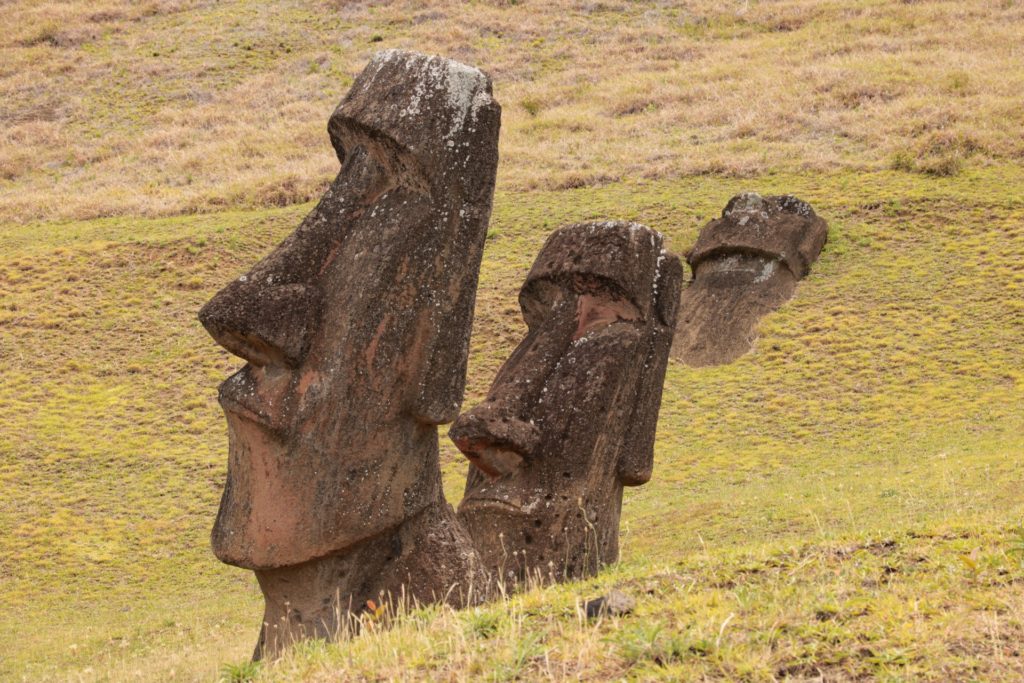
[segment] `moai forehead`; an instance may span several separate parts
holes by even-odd
[[[456,178],[457,188],[445,188],[452,192],[474,184],[477,160],[481,150],[496,156],[496,151],[479,149],[480,137],[492,124],[497,106],[493,99],[490,79],[478,69],[451,60],[396,50],[386,50],[374,56],[330,118],[327,131],[342,164],[349,149],[362,145],[371,151],[391,176],[423,192],[441,189],[441,184]]]
[[[823,248],[827,237],[827,223],[817,216],[809,204],[789,195],[763,197],[756,193],[745,193],[733,197],[722,211],[721,217],[708,223],[702,230],[696,243],[687,255],[687,262],[695,269],[703,261],[724,253],[744,252],[779,260],[799,279],[805,276]]]
[[[657,315],[663,324],[672,324],[679,290],[663,286],[664,279],[670,276],[672,261],[678,259],[665,251],[663,235],[638,223],[621,221],[591,221],[563,227],[549,236],[530,271],[520,293],[520,302],[528,323],[530,306],[536,301],[544,301],[549,284],[554,284],[571,289],[578,294],[599,293],[609,297],[623,299],[635,306],[644,320]]]

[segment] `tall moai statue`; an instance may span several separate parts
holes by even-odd
[[[827,240],[827,225],[807,203],[791,196],[760,196],[754,192],[733,196],[719,218],[711,221],[701,231],[696,243],[686,256],[693,273],[693,281],[683,290],[672,356],[694,367],[729,364],[750,350],[756,335],[756,325],[760,318],[778,308],[792,297],[798,281],[806,276]]]
[[[602,564],[617,560],[619,523],[623,487],[647,483],[652,473],[655,430],[682,279],[681,261],[663,248],[663,235],[633,222],[590,222],[563,227],[550,236],[538,256],[518,297],[528,333],[499,371],[485,402],[462,414],[451,427],[450,437],[471,462],[465,495],[458,511],[486,567],[504,583],[514,583],[528,576],[559,580],[594,574]]]
[[[442,493],[436,427],[457,417],[464,388],[468,347],[478,274],[495,185],[500,108],[492,97],[490,79],[478,70],[446,59],[388,50],[374,56],[330,118],[328,132],[342,169],[313,211],[274,251],[215,295],[198,314],[203,325],[219,344],[248,363],[220,386],[219,399],[227,418],[229,438],[228,477],[212,535],[213,551],[223,562],[255,571],[265,599],[264,621],[254,658],[273,656],[296,637],[330,637],[345,617],[384,597],[463,604],[485,577],[469,539]]]

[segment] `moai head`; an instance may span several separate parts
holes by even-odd
[[[475,291],[495,181],[500,108],[491,96],[491,82],[480,71],[446,59],[388,50],[373,57],[329,120],[328,133],[343,167],[315,209],[272,253],[220,291],[198,314],[202,323],[217,342],[248,363],[221,385],[219,397],[229,425],[229,471],[212,537],[214,553],[226,563],[260,571],[288,567],[343,553],[402,524],[442,498],[435,425],[455,419],[463,391]],[[401,555],[408,550],[385,548],[379,552]]]
[[[762,316],[776,309],[792,296],[797,282],[805,276],[820,253],[827,239],[827,225],[808,204],[792,196],[761,196],[755,193],[745,193],[731,198],[719,218],[709,222],[702,230],[695,245],[686,256],[693,271],[693,280],[683,293],[678,316],[679,320],[672,355],[692,366],[728,364],[750,350],[756,334],[756,324]]]
[[[622,487],[644,484],[651,476],[656,422],[682,278],[681,261],[664,249],[662,235],[641,225],[624,222],[592,222],[563,227],[548,237],[518,296],[528,334],[499,371],[486,401],[458,417],[449,435],[472,463],[460,514],[485,565],[506,581],[534,574],[559,579],[595,573],[601,564],[617,559]]]

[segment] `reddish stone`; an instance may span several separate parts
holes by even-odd
[[[294,637],[331,635],[345,615],[389,595],[423,602],[442,599],[460,605],[483,579],[468,538],[442,495],[436,425],[455,419],[461,402],[478,272],[494,190],[500,108],[492,98],[490,80],[476,69],[445,59],[389,50],[374,56],[331,117],[327,128],[343,168],[318,205],[273,252],[217,294],[200,312],[199,319],[217,342],[249,363],[219,388],[230,431],[228,475],[212,538],[214,552],[223,562],[255,570],[266,599],[265,623],[255,657],[274,655]]]
[[[471,462],[465,497],[458,512],[486,566],[507,583],[539,574],[542,579],[560,579],[591,574],[618,557],[618,528],[623,486],[643,485],[651,476],[654,438],[663,382],[674,326],[682,275],[680,259],[664,250],[662,235],[634,222],[591,222],[564,227],[551,235],[534,263],[518,298],[529,333],[498,372],[486,402],[459,416],[449,435]]]

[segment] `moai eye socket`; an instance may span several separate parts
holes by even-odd
[[[597,278],[578,275],[573,277],[560,279],[541,278],[528,281],[520,295],[520,303],[524,320],[531,329],[543,323],[564,303],[574,304],[574,312],[577,328],[571,339],[577,339],[587,332],[597,330],[617,322],[643,321],[644,317],[638,307],[626,297],[614,284]]]
[[[578,297],[577,312],[578,327],[573,336],[574,341],[588,333],[597,331],[616,323],[629,323],[642,321],[642,317],[636,307],[629,302],[621,299],[608,298],[586,294]]]
[[[576,313],[577,327],[573,335],[574,341],[591,332],[595,332],[617,323],[642,323],[645,318],[636,305],[632,302],[613,284],[600,279],[578,277],[574,279],[578,290]]]
[[[573,298],[575,294],[562,283],[548,278],[540,278],[527,281],[520,292],[519,300],[523,318],[528,327],[532,328],[544,322],[556,309],[562,303]]]

